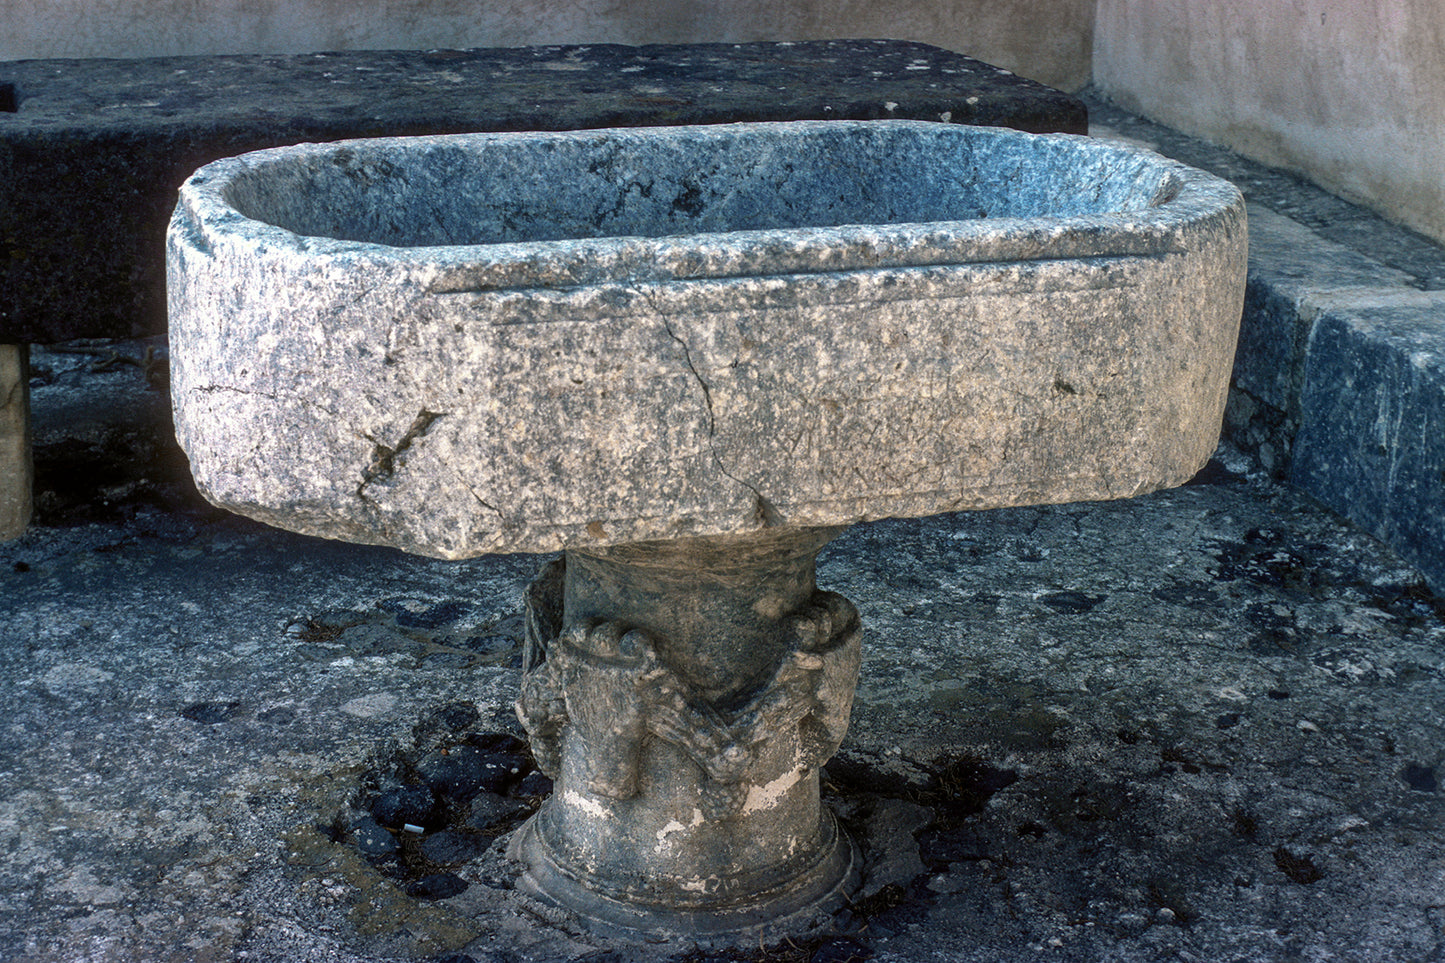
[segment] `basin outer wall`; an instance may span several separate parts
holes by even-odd
[[[1217,442],[1243,298],[1247,228],[1239,193],[1224,182],[1163,160],[1183,188],[1156,208],[1108,215],[769,232],[750,249],[726,235],[409,249],[298,236],[204,204],[203,183],[187,182],[168,238],[173,388],[177,433],[202,491],[217,504],[283,528],[447,558],[747,532],[774,525],[839,526],[870,519],[1014,505],[1127,497],[1185,482],[1207,461]],[[784,252],[779,273],[735,274],[761,248]],[[505,278],[511,270],[532,278],[518,287],[475,283],[480,273]]]

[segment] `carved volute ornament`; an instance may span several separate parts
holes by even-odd
[[[704,937],[749,931],[769,919],[774,927],[832,908],[850,883],[854,853],[819,799],[818,770],[836,751],[846,731],[859,669],[861,630],[857,611],[843,596],[815,589],[814,558],[833,530],[803,530],[748,538],[640,545],[587,554],[571,552],[545,568],[527,592],[527,636],[519,711],[540,767],[557,782],[553,796],[519,837],[513,852],[528,866],[524,886],[606,924]]]

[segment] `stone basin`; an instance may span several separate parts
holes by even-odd
[[[996,506],[1127,497],[1185,481],[1205,463],[1217,440],[1242,296],[1246,236],[1241,198],[1228,183],[1146,152],[1078,137],[905,121],[828,122],[404,138],[288,147],[212,163],[185,182],[168,239],[175,426],[203,492],[216,503],[283,528],[448,558],[745,532],[772,525],[819,526]]]
[[[408,138],[293,146],[212,163],[185,182],[168,237],[172,386],[177,432],[202,492],[219,505],[292,530],[451,558],[490,552],[566,550],[530,586],[519,716],[556,791],[512,841],[524,890],[578,913],[597,928],[708,941],[747,941],[816,924],[845,901],[859,878],[859,854],[820,800],[818,771],[844,738],[859,668],[861,624],[851,603],[815,585],[816,554],[845,525],[868,519],[1044,502],[1127,497],[1188,480],[1216,445],[1243,298],[1246,235],[1242,198],[1230,184],[1146,152],[1074,137],[902,121],[769,124]]]

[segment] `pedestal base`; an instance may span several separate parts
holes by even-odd
[[[527,867],[517,885],[522,892],[572,911],[588,920],[593,929],[627,937],[680,939],[701,944],[755,944],[759,941],[800,934],[824,922],[844,908],[860,882],[860,861],[857,848],[829,811],[825,813],[826,841],[816,860],[772,890],[757,892],[742,904],[683,907],[612,898],[574,877],[566,866],[559,862],[542,838],[538,825],[545,817],[540,813],[525,823],[513,839],[507,855]]]
[[[548,567],[529,590],[527,644],[518,713],[530,734],[538,765],[556,780],[554,794],[514,842],[513,853],[527,867],[523,888],[572,909],[602,928],[717,942],[769,932],[783,934],[841,906],[857,875],[853,848],[819,798],[818,768],[836,751],[846,729],[858,673],[861,633],[857,611],[844,598],[814,586],[814,559],[834,530],[773,530],[745,537],[642,544],[569,555]]]

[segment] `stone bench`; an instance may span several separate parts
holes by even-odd
[[[25,344],[160,334],[165,331],[164,234],[180,182],[196,168],[217,158],[284,144],[370,136],[816,119],[916,119],[1076,133],[1086,132],[1086,110],[1077,99],[970,58],[923,44],[898,41],[818,41],[793,43],[624,46],[615,45],[116,60],[37,60],[0,63],[0,289],[0,538],[23,531],[30,511],[26,426]]]

